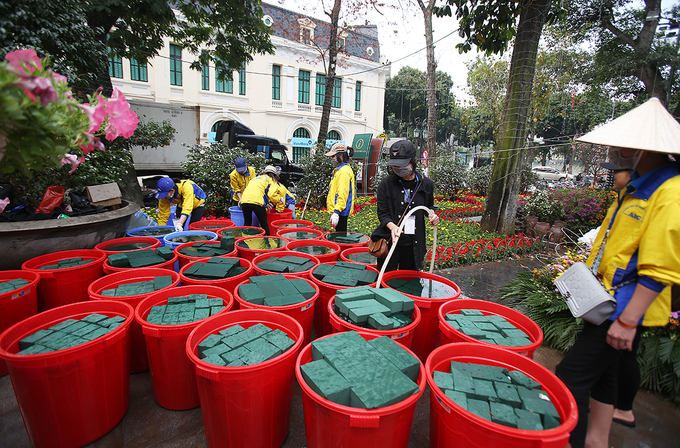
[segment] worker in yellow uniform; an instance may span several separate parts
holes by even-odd
[[[269,165],[265,167],[261,174],[257,176],[249,182],[243,193],[241,200],[241,206],[243,213],[245,226],[250,226],[252,223],[252,213],[255,213],[260,225],[265,231],[265,235],[270,235],[267,217],[267,208],[273,208],[275,205],[275,200],[278,188],[278,181],[279,177],[274,166]]]
[[[182,180],[175,178],[164,177],[158,180],[157,185],[158,190],[155,196],[159,201],[158,207],[159,211],[158,220],[159,225],[164,226],[168,224],[172,204],[177,205],[175,215],[180,217],[174,224],[176,231],[180,231],[184,230],[185,225],[202,220],[205,209],[206,194],[200,187],[190,180]]]
[[[230,184],[233,192],[232,199],[237,202],[240,207],[243,192],[250,181],[256,176],[256,172],[254,168],[248,166],[245,158],[240,157],[235,159],[235,169],[230,174]]]
[[[278,182],[278,188],[276,193],[274,202],[276,210],[276,212],[280,213],[287,209],[292,210],[292,219],[295,219],[295,209],[296,199],[294,195],[280,182]],[[281,170],[280,166],[276,166],[277,173],[280,177]]]
[[[349,165],[349,161],[354,152],[353,148],[347,146],[343,143],[338,142],[332,145],[330,150],[324,155],[332,158],[333,162],[336,166],[333,174],[327,199],[327,210],[331,215],[330,222],[337,232],[346,232],[348,217],[353,212],[353,208],[355,197],[355,177],[353,171]]]

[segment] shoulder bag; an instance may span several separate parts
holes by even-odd
[[[613,216],[603,240],[599,248],[591,269],[583,262],[575,263],[553,282],[565,300],[570,311],[574,317],[579,318],[596,325],[600,325],[613,314],[616,308],[616,299],[610,292],[616,290],[625,285],[637,280],[637,276],[607,290],[596,274],[598,270],[614,217]]]

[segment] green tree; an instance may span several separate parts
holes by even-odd
[[[398,73],[387,81],[385,97],[385,128],[390,130],[397,135],[408,135],[408,128],[414,124],[417,118],[419,122],[426,122],[428,115],[428,102],[427,98],[428,82],[426,73],[411,67],[405,66],[400,69]],[[450,75],[437,70],[436,75],[435,91],[436,93],[434,102],[439,111],[436,115],[441,118],[447,114],[452,113],[455,108],[455,98],[451,90],[453,86],[453,81]],[[450,133],[446,132],[446,128],[441,129],[438,121],[435,136],[437,142],[443,142]]]
[[[666,101],[668,92],[672,87],[668,81],[669,67],[677,66],[678,52],[671,41],[656,38],[660,17],[665,15],[674,22],[677,28],[679,11],[677,5],[663,14],[661,10],[661,0],[644,0],[644,8],[640,9],[632,0],[569,0],[564,3],[564,24],[573,34],[580,37],[582,42],[592,43],[595,47],[595,55],[591,69],[592,82],[614,89],[620,95],[644,95],[645,99],[654,96]],[[680,109],[680,103],[676,107],[676,116]]]
[[[64,1],[48,0],[39,3],[31,0],[33,7],[21,6],[20,12],[7,15],[3,26],[10,25],[11,33],[0,32],[2,50],[31,46],[45,53],[63,55],[65,63],[77,71],[77,75],[93,89],[103,86],[106,93],[112,90],[108,69],[109,54],[145,62],[159,54],[167,37],[196,57],[189,66],[199,71],[204,64],[212,63],[229,78],[233,72],[227,68],[239,67],[252,59],[252,53],[273,53],[268,29],[261,20],[262,12],[258,0],[191,0],[176,2],[165,0],[139,0],[132,3],[121,0],[70,0]],[[21,2],[17,0],[0,3],[0,11],[14,11]],[[45,8],[50,14],[47,19],[41,17]],[[84,22],[89,26],[90,32],[83,28]],[[89,66],[82,61],[90,61]]]
[[[500,3],[487,0],[447,0],[446,5],[437,11],[442,15],[451,15],[451,4],[457,8],[456,15],[460,24],[460,34],[465,36],[465,41],[458,46],[461,52],[470,50],[473,44],[486,53],[501,53],[505,50],[510,39],[516,35],[510,64],[509,81],[505,99],[497,143],[497,151],[493,166],[493,171],[481,225],[483,230],[494,231],[505,234],[513,233],[518,198],[521,185],[520,175],[524,154],[521,150],[525,144],[532,89],[539,41],[550,10],[550,0],[537,0],[527,4],[519,2]],[[520,19],[515,32],[515,19],[518,14]]]

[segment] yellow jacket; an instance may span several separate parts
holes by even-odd
[[[347,216],[353,212],[353,207],[355,196],[355,177],[353,171],[348,163],[343,163],[334,170],[334,174],[330,184],[330,189],[327,198],[327,210],[330,214],[337,212],[342,216]]]
[[[238,198],[236,195],[237,192],[243,193],[245,189],[248,184],[256,175],[255,169],[252,167],[248,167],[248,175],[243,175],[237,172],[235,168],[230,174],[230,183],[232,191],[232,199],[238,202]]]
[[[203,190],[190,180],[182,180],[179,184],[175,184],[175,193],[173,198],[168,198],[160,199],[158,206],[159,211],[158,220],[158,224],[162,226],[167,225],[171,209],[172,204],[178,205],[181,210],[181,214],[189,216],[194,209],[204,204],[207,196]]]
[[[241,203],[248,203],[263,206],[269,202],[274,200],[274,196],[276,193],[278,185],[269,175],[265,174],[254,177],[250,182],[249,182],[242,195]]]
[[[287,190],[287,189],[284,185],[279,183],[275,192],[273,202],[275,204],[277,213],[284,211],[289,204],[295,204],[295,196]]]
[[[607,289],[630,280],[634,280],[616,290],[615,295],[617,302],[616,310],[609,320],[615,320],[623,311],[628,304],[638,283],[660,293],[647,310],[641,323],[646,326],[662,326],[668,323],[670,312],[671,285],[680,283],[680,188],[680,171],[675,163],[669,163],[641,177],[635,172],[629,185],[620,192],[618,200],[610,207],[591,250],[587,265],[592,266],[613,216],[613,221],[598,270]]]

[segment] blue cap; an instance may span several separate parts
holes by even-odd
[[[245,174],[248,172],[247,163],[245,158],[240,157],[235,159],[235,164],[237,172],[241,174]]]
[[[158,190],[155,196],[157,200],[158,199],[162,199],[166,198],[170,190],[175,189],[175,184],[171,178],[167,177],[163,177],[157,181],[157,188]]]

